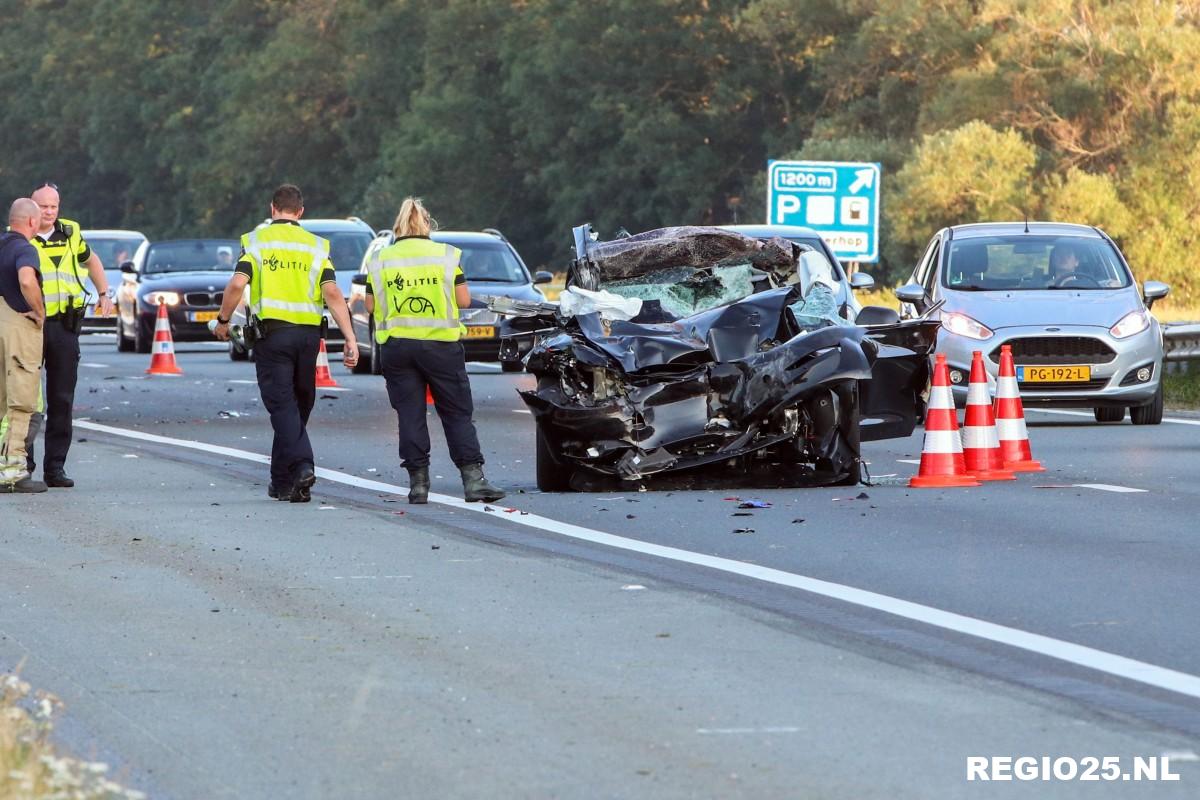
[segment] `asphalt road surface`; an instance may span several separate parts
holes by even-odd
[[[0,499],[0,671],[23,661],[24,677],[68,702],[58,735],[69,750],[105,759],[153,797],[858,797],[1194,797],[1200,795],[1200,598],[1195,590],[1200,419],[1173,413],[1162,426],[1096,425],[1089,414],[1029,412],[1033,450],[1049,471],[975,489],[909,491],[902,481],[916,470],[921,437],[865,445],[875,485],[859,488],[539,494],[534,486],[533,423],[514,391],[531,380],[480,364],[470,369],[488,475],[511,495],[488,508],[460,503],[461,489],[433,415],[435,504],[419,509],[403,503],[395,424],[380,377],[351,375],[333,358],[340,391],[322,391],[310,428],[321,470],[312,505],[275,504],[264,495],[270,431],[248,363],[233,363],[214,345],[177,345],[183,378],[145,377],[146,356],[118,354],[110,336],[85,339],[71,472],[77,489]],[[968,756],[1145,757],[1169,754],[1176,782],[1039,781],[1035,786],[967,781]],[[734,498],[769,502],[770,508],[740,510]]]

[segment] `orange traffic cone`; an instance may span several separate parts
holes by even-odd
[[[1005,469],[1022,472],[1046,471],[1039,461],[1033,460],[1010,345],[1002,345],[995,404],[995,415],[999,441]]]
[[[926,408],[924,441],[921,460],[918,474],[910,479],[909,486],[913,488],[938,488],[980,486],[980,482],[967,472],[957,424],[957,414],[950,386],[948,368],[945,355],[938,353],[936,359],[929,401]]]
[[[425,398],[427,405],[434,405],[435,402],[430,388],[427,383],[426,387]]]
[[[173,341],[171,334],[168,313],[166,304],[160,303],[157,315],[152,348],[152,357],[150,365],[146,373],[152,375],[182,375],[183,371],[178,366],[176,362]]]
[[[998,480],[1015,480],[1014,472],[1004,469],[1004,460],[1000,447],[991,397],[988,388],[987,376],[981,351],[975,350],[973,356],[962,436],[964,458],[967,470],[981,481]]]
[[[338,384],[331,374],[326,346],[323,336],[320,341],[316,364],[315,379],[315,386],[318,388],[338,388]]]

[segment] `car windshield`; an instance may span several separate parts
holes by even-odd
[[[462,243],[449,242],[462,250],[461,265],[465,276],[468,282],[483,283],[527,283],[529,278],[510,248],[504,242]]]
[[[1009,236],[981,237],[952,241],[942,276],[943,287],[960,291],[1076,289],[1113,289],[1128,287],[1131,279],[1114,248],[1106,239],[1072,236],[1046,236],[1018,234]]]
[[[373,237],[372,233],[362,230],[348,230],[329,231],[313,228],[311,232],[329,241],[330,249],[330,258],[336,271],[358,271],[367,248],[371,244]]]
[[[188,240],[152,244],[148,251],[142,272],[146,274],[193,271],[209,271],[232,272],[240,244],[234,240]]]
[[[126,235],[121,236],[105,235],[89,235],[85,233],[84,238],[90,248],[100,259],[105,269],[112,270],[118,268],[123,263],[130,261],[141,243],[145,241],[145,237]]]

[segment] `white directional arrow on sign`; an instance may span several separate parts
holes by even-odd
[[[849,193],[857,194],[862,188],[872,189],[875,175],[875,170],[871,169],[856,170],[856,179],[848,188]]]

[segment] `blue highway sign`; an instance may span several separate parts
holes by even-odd
[[[878,228],[881,166],[877,163],[795,161],[770,161],[768,167],[768,224],[797,225],[811,228],[819,232],[840,260],[847,261],[876,262],[879,258]]]

